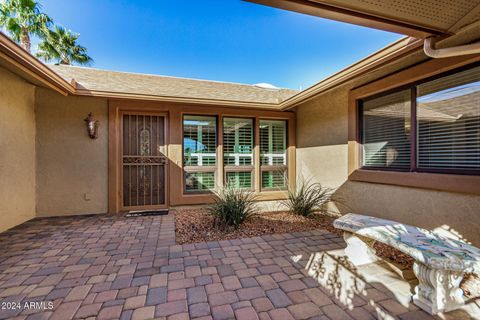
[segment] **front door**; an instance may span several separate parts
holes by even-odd
[[[166,207],[166,165],[167,163],[165,143],[165,125],[166,119],[164,115],[129,113],[122,114],[122,137],[123,142],[122,147],[122,210],[160,209]]]

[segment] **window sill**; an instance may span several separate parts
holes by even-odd
[[[354,181],[401,186],[452,192],[461,193],[466,193],[480,195],[480,176],[445,174],[431,173],[409,172],[366,170],[358,169],[349,174],[349,180]]]
[[[255,192],[254,190],[247,190],[254,192],[256,199],[260,201],[277,200],[283,200],[288,198],[287,190],[263,190],[259,192]],[[204,200],[205,199],[212,200],[215,195],[214,191],[206,191],[202,192],[198,191],[192,192],[194,191],[186,192],[184,190],[183,196],[187,198],[195,199],[195,198]],[[210,202],[212,201],[207,201]]]

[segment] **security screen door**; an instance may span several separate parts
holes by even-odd
[[[122,178],[123,190],[122,205],[124,210],[141,209],[149,209],[162,208],[166,207],[166,169],[167,159],[165,153],[165,116],[145,114],[123,114],[122,131],[123,140],[122,151]]]

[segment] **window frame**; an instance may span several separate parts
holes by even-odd
[[[422,84],[471,69],[480,67],[480,62],[474,62],[458,67],[430,76],[423,78],[419,80],[370,95],[355,100],[356,109],[357,111],[356,124],[357,130],[356,134],[358,138],[359,146],[358,155],[359,165],[359,169],[369,171],[403,172],[420,173],[447,174],[452,174],[476,176],[480,176],[480,169],[474,170],[470,170],[462,168],[458,169],[442,168],[438,169],[432,168],[419,168],[417,156],[418,139],[417,104],[417,87]],[[382,97],[393,93],[410,90],[410,120],[411,124],[410,139],[410,169],[364,166],[363,161],[363,145],[364,139],[363,132],[363,102]]]
[[[406,85],[408,86],[403,86],[383,92],[357,100],[358,119],[357,120],[358,135],[360,144],[359,154],[360,158],[361,169],[364,170],[394,171],[397,172],[412,172],[412,162],[415,162],[415,158],[416,150],[413,150],[416,145],[416,140],[414,134],[416,134],[416,120],[414,123],[412,118],[414,114],[416,115],[416,101],[414,104],[412,101],[412,91],[414,91],[414,86],[412,89],[411,85]],[[364,166],[363,163],[364,150],[363,145],[364,138],[363,123],[363,104],[365,101],[372,100],[402,91],[410,90],[410,118],[411,122],[410,141],[410,169],[397,168],[393,168],[376,166]]]
[[[244,188],[242,190],[255,191],[256,180],[255,175],[255,170],[256,162],[255,164],[256,154],[256,129],[259,122],[255,117],[250,117],[235,115],[236,116],[225,115],[221,117],[222,125],[222,150],[221,154],[223,167],[223,184],[225,187],[228,183],[227,178],[227,173],[236,172],[249,172],[251,175],[251,188]],[[225,142],[224,136],[225,130],[225,119],[247,119],[252,121],[252,164],[249,166],[229,166],[225,165],[225,148],[224,150]]]
[[[258,132],[259,167],[259,184],[260,192],[283,191],[288,190],[289,186],[289,172],[290,168],[289,161],[289,121],[286,119],[273,119],[260,117],[257,124]],[[261,144],[260,137],[261,139],[260,130],[260,121],[283,121],[285,124],[285,165],[262,165],[261,160],[262,153],[261,152]],[[286,179],[284,187],[262,187],[263,176],[263,172],[273,172],[277,170],[285,173],[284,174]]]
[[[253,119],[253,153],[252,188],[243,190],[249,190],[258,194],[260,200],[274,200],[283,199],[287,188],[293,188],[295,185],[294,175],[296,170],[295,165],[295,157],[296,151],[295,140],[295,114],[292,112],[281,113],[274,111],[255,111],[251,112],[240,110],[218,108],[213,108],[212,112],[206,112],[198,111],[192,109],[179,111],[180,133],[179,139],[182,161],[178,161],[178,166],[181,171],[181,198],[188,199],[189,203],[196,203],[202,199],[206,199],[203,201],[210,201],[210,195],[226,185],[226,172],[238,171],[245,172],[247,167],[238,167],[224,166],[223,133],[223,126],[224,118],[230,118]],[[262,188],[261,183],[262,167],[260,163],[260,151],[259,126],[260,120],[280,120],[286,123],[285,131],[286,145],[286,164],[285,168],[286,184],[285,188]],[[216,118],[216,128],[217,132],[216,141],[216,166],[203,167],[189,166],[184,165],[184,116],[208,116]],[[214,167],[215,190],[201,190],[203,191],[186,190],[186,172],[207,171],[211,171]]]
[[[219,116],[215,114],[184,113],[181,117],[181,127],[182,141],[181,145],[182,155],[181,153],[182,161],[182,167],[183,173],[182,177],[183,193],[188,195],[189,194],[207,194],[211,193],[216,190],[217,186],[215,182],[215,188],[211,190],[187,190],[187,186],[186,181],[188,173],[207,172],[213,172],[214,181],[217,181],[219,161],[219,153],[218,149],[219,143]],[[184,141],[185,119],[186,116],[190,116],[209,117],[215,118],[215,127],[216,133],[215,142],[216,146],[215,147],[216,160],[214,166],[189,166],[185,165],[185,145]]]

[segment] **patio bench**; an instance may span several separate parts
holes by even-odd
[[[415,293],[412,301],[418,306],[431,314],[451,311],[464,305],[463,291],[459,287],[465,273],[480,273],[480,249],[461,241],[447,237],[431,231],[393,221],[364,215],[349,213],[335,220],[334,227],[344,230],[344,238],[347,244],[345,252],[352,263],[358,265],[369,263],[378,260],[373,245],[377,241],[393,247],[410,256],[414,259],[413,271],[419,282],[415,289]]]

